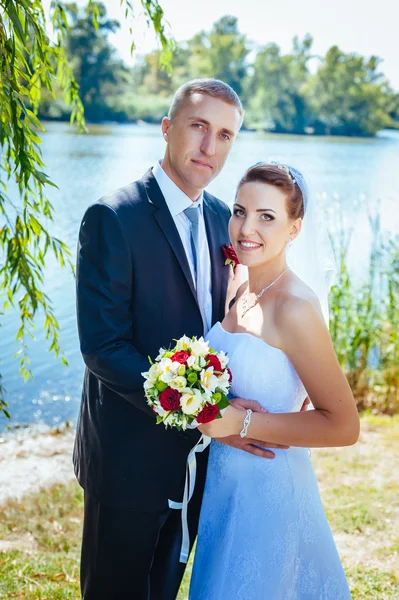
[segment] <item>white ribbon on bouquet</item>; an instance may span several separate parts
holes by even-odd
[[[187,515],[188,511],[188,505],[193,495],[195,486],[197,466],[196,458],[196,454],[204,451],[210,443],[211,439],[209,436],[202,435],[197,444],[193,447],[188,456],[186,466],[186,473],[185,484],[182,502],[175,502],[171,500],[167,500],[171,509],[181,509],[182,533],[182,545],[180,555],[180,562],[187,563],[189,554],[190,546],[188,523]]]

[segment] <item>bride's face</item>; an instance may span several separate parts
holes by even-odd
[[[249,182],[242,185],[239,191],[233,208],[233,212],[229,225],[230,238],[240,262],[245,266],[252,267],[271,262],[284,254],[289,240],[295,238],[300,230],[300,219],[293,220],[289,216],[287,210],[287,194],[275,186],[261,182]]]

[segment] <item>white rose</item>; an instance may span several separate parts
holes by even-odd
[[[176,390],[181,391],[185,389],[187,384],[187,381],[185,377],[181,376],[178,376],[169,382],[169,387]]]
[[[203,337],[200,337],[199,340],[195,341],[191,343],[191,353],[197,357],[205,357],[209,352],[209,343],[204,341]]]

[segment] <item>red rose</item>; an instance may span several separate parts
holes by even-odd
[[[177,351],[172,357],[171,355],[171,360],[175,362],[178,362],[185,365],[188,359],[191,355],[190,352],[186,351]]]
[[[213,367],[215,373],[216,372],[222,372],[222,367],[220,362],[216,355],[212,354],[209,354],[205,356],[205,360],[209,363],[207,367]]]
[[[228,244],[225,244],[222,248],[223,253],[225,258],[225,264],[232,264],[233,266],[234,267],[240,263],[235,251],[232,245]]]
[[[167,411],[174,411],[180,409],[180,403],[181,393],[169,387],[160,393],[159,398],[160,403],[162,408]]]
[[[196,418],[197,422],[201,424],[205,424],[210,422],[212,421],[217,417],[219,413],[219,409],[217,405],[212,405],[208,403],[207,403],[201,411]]]
[[[228,367],[227,369],[229,376],[229,382],[231,383],[233,378],[231,370]]]

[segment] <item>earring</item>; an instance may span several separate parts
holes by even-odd
[[[291,248],[293,243],[292,239],[290,238],[288,242],[288,248]]]

